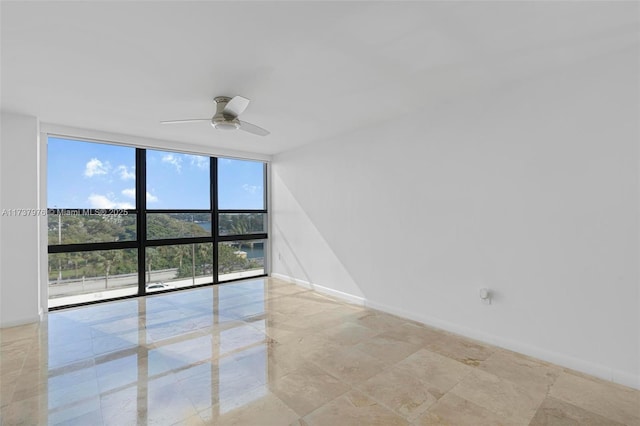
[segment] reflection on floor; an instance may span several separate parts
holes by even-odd
[[[640,425],[640,392],[372,310],[350,305],[275,279],[255,279],[249,281],[102,304],[51,313],[46,323],[3,329],[0,333],[0,400],[2,424],[157,425],[237,424],[242,425],[470,425],[553,425],[557,424]]]

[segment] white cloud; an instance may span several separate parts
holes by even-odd
[[[181,171],[182,163],[182,158],[179,157],[173,154],[167,154],[162,157],[162,162],[163,162],[174,165],[178,173],[182,172]]]
[[[110,166],[108,162],[104,162],[104,163],[96,158],[92,158],[91,160],[86,163],[84,175],[87,177],[91,177],[95,175],[102,175],[107,174],[108,170],[109,170]]]
[[[127,197],[135,200],[136,192],[135,188],[128,188],[121,191],[122,194]],[[158,201],[158,197],[154,195],[149,192],[146,192],[146,201],[149,203],[153,203]]]
[[[135,208],[131,203],[115,201],[104,195],[95,194],[91,194],[88,199],[92,208],[99,209],[111,209],[115,208],[126,209],[133,209]]]
[[[209,157],[200,156],[196,155],[186,155],[186,156],[190,161],[190,165],[195,166],[201,169],[208,169],[210,163],[209,158]]]
[[[122,194],[127,197],[135,200],[136,191],[135,188],[128,188],[121,191]]]
[[[243,184],[242,187],[244,190],[252,194],[255,194],[258,189],[260,189],[260,186],[245,184]]]
[[[127,167],[128,166],[122,165],[117,166],[117,170],[120,174],[120,178],[123,180],[128,180],[135,179],[135,172],[133,167],[130,172]]]

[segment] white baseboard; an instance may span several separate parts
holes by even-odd
[[[629,373],[559,353],[543,349],[532,345],[486,333],[436,318],[410,312],[383,304],[367,300],[365,304],[368,307],[418,322],[430,326],[483,342],[564,367],[585,373],[596,377],[640,390],[640,378]]]
[[[298,279],[282,274],[276,273],[272,273],[271,276],[285,281],[290,282],[309,289],[338,298],[349,303],[361,306],[365,306],[365,298],[353,295],[316,284],[303,280]]]
[[[0,328],[7,328],[35,323],[39,323],[41,320],[41,316],[39,313],[39,315],[32,317],[23,318],[19,320],[7,321],[2,321],[0,324]]]
[[[340,299],[348,302],[364,306],[404,318],[470,338],[558,365],[567,368],[582,372],[596,377],[640,390],[640,377],[632,374],[563,354],[547,350],[525,343],[501,337],[422,314],[415,313],[332,289],[282,274],[272,273],[272,277],[296,284]]]

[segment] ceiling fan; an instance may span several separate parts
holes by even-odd
[[[221,130],[234,130],[239,129],[256,135],[265,136],[271,133],[270,132],[256,125],[243,121],[238,118],[241,113],[246,109],[250,102],[250,100],[241,96],[236,96],[232,98],[225,96],[218,96],[214,98],[216,105],[216,113],[212,118],[176,120],[166,121],[161,121],[161,124],[178,124],[185,123],[209,121],[214,128]]]

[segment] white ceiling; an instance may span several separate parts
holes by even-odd
[[[638,3],[584,2],[233,2],[1,2],[1,96],[2,109],[37,116],[43,122],[271,155],[315,141],[320,141],[378,122],[391,120],[413,110],[430,107],[465,93],[490,89],[596,55],[638,44]],[[264,138],[240,132],[217,132],[206,123],[162,126],[160,120],[209,117],[214,113],[213,96],[240,94],[253,100],[242,118],[271,130],[272,134]]]

